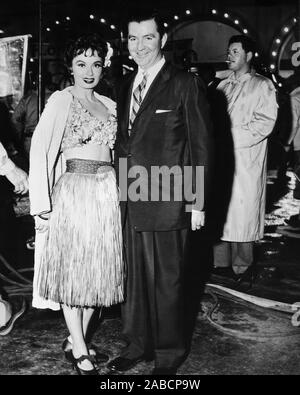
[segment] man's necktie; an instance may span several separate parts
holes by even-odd
[[[134,121],[141,105],[143,97],[143,93],[145,89],[147,81],[147,76],[145,73],[141,82],[135,89],[133,92],[131,114],[129,122],[129,129],[131,130]]]

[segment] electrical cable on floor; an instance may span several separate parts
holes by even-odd
[[[224,327],[224,326],[218,323],[213,319],[213,315],[219,306],[219,299],[216,294],[226,299],[228,299],[237,303],[249,306],[250,303],[261,308],[268,308],[268,314],[274,316],[276,311],[276,318],[278,318],[278,313],[285,318],[289,318],[291,317],[285,313],[290,313],[294,314],[297,310],[294,304],[290,304],[276,301],[251,295],[222,286],[215,284],[209,284],[206,285],[204,293],[212,297],[213,299],[213,303],[206,313],[205,318],[214,326],[223,332],[229,335],[241,337],[241,338],[254,340],[260,338],[273,338],[299,335],[299,330],[294,330],[294,331],[271,334],[257,335],[245,334],[240,331],[233,329]]]
[[[10,284],[3,286],[4,291],[10,296],[17,296],[22,298],[21,307],[13,314],[10,312],[11,308],[9,308],[6,314],[9,318],[5,325],[0,328],[0,336],[4,336],[10,333],[16,320],[23,315],[26,310],[26,301],[25,296],[32,295],[32,281],[22,275],[21,273],[28,272],[32,272],[34,268],[28,268],[17,270],[11,266],[3,256],[4,255],[0,254],[0,264],[4,266],[8,271],[7,275],[0,273],[0,279],[4,281],[5,284]],[[11,278],[13,275],[17,280]],[[6,302],[9,307],[10,303]]]
[[[14,286],[15,287],[9,286],[11,287],[5,286],[4,285],[5,292],[6,290],[9,295],[11,290],[15,291],[19,289],[22,293],[22,290],[26,291],[26,295],[28,289],[32,289],[32,281],[22,275],[21,272],[24,272],[33,271],[33,268],[27,268],[19,270],[19,271],[12,267],[3,256],[4,255],[0,254],[0,263],[2,263],[6,269],[10,272],[9,275],[5,275],[1,273],[0,274],[0,278],[7,283],[8,283]],[[11,275],[15,275],[21,282],[19,281],[13,280],[9,277],[7,277]]]
[[[286,313],[290,313],[294,314],[295,310],[294,304],[286,303],[260,297],[254,295],[246,294],[246,293],[229,288],[220,285],[208,283],[205,288],[210,289],[211,287],[214,291],[218,292],[222,295],[226,294],[230,294],[235,297],[256,305],[262,307]]]
[[[286,318],[288,313],[295,314],[295,305],[272,300],[248,294],[215,284],[206,284],[205,293],[213,298],[213,303],[210,309],[206,313],[206,318],[211,324],[227,334],[249,339],[281,337],[299,335],[299,331],[287,332],[268,335],[247,335],[238,330],[227,328],[222,325],[217,323],[213,318],[213,315],[219,306],[219,299],[216,294],[226,299],[232,300],[235,302],[245,304],[249,303],[261,307],[269,309],[269,315],[273,311],[284,313]],[[33,271],[33,268],[26,268],[18,270],[14,269],[0,253],[0,260],[10,272],[10,276],[12,273],[19,281],[12,280],[11,278],[0,273],[0,278],[7,283],[11,285],[3,287],[9,296],[23,296],[23,301],[21,309],[13,316],[13,320],[10,320],[8,327],[0,331],[0,336],[9,333],[15,321],[25,310],[25,301],[24,296],[30,296],[32,293],[32,281],[23,276],[21,273]]]

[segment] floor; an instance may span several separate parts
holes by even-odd
[[[295,303],[300,302],[300,240],[287,238],[276,233],[276,228],[292,215],[299,211],[300,203],[292,198],[293,175],[288,173],[288,184],[278,192],[273,174],[270,173],[268,179],[268,204],[264,239],[255,246],[258,256],[257,277],[252,287],[246,283],[239,286],[232,280],[213,276],[208,277],[204,295],[201,283],[202,274],[199,268],[204,259],[198,264],[196,257],[194,268],[191,276],[193,288],[190,308],[194,312],[193,331],[189,356],[179,369],[178,374],[189,375],[300,375],[300,314]],[[65,359],[61,349],[61,344],[67,333],[61,313],[37,310],[30,307],[30,285],[19,277],[18,284],[7,284],[6,288],[15,311],[19,310],[24,294],[28,306],[26,312],[16,320],[11,331],[4,335],[0,333],[0,375],[72,375],[76,374]],[[101,318],[95,317],[93,343],[112,358],[116,356],[125,344],[121,334],[120,308],[116,306],[102,311]],[[32,233],[32,228],[28,214],[28,202],[23,198],[16,207],[23,240],[18,264],[21,276],[30,279],[33,259],[33,251],[26,248],[26,240]],[[153,367],[153,362],[140,364],[125,374],[146,375],[150,373]],[[107,373],[106,366],[99,366],[99,374]],[[231,290],[240,292],[233,296]],[[214,285],[223,286],[217,290]],[[254,297],[249,302],[249,296]],[[267,307],[271,305],[276,309]]]

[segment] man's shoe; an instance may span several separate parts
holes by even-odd
[[[36,249],[35,248],[35,237],[33,236],[31,237],[28,239],[27,238],[26,245],[27,249],[32,250]]]
[[[132,368],[142,361],[149,361],[151,360],[142,356],[137,358],[132,359],[123,357],[118,357],[114,359],[107,364],[107,368],[112,371],[117,372],[124,372]]]
[[[177,371],[178,370],[174,368],[160,367],[156,367],[152,370],[151,375],[176,375]]]
[[[240,284],[245,283],[249,283],[250,287],[252,287],[252,286],[255,281],[257,277],[257,272],[256,268],[252,265],[246,269],[246,271],[238,275],[237,276],[237,283]]]
[[[233,270],[232,267],[214,267],[213,272],[212,270],[212,275],[229,278],[230,279],[236,280],[237,278],[237,276]]]

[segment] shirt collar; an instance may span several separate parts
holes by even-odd
[[[255,71],[254,70],[250,70],[250,71],[243,74],[238,78],[236,78],[234,72],[233,72],[228,76],[228,80],[231,82],[237,82],[239,83],[244,82],[251,78],[255,73]]]
[[[165,59],[164,55],[161,59],[148,69],[147,70],[143,70],[143,69],[139,67],[138,70],[138,75],[144,75],[146,71],[148,77],[156,76],[165,63]]]

